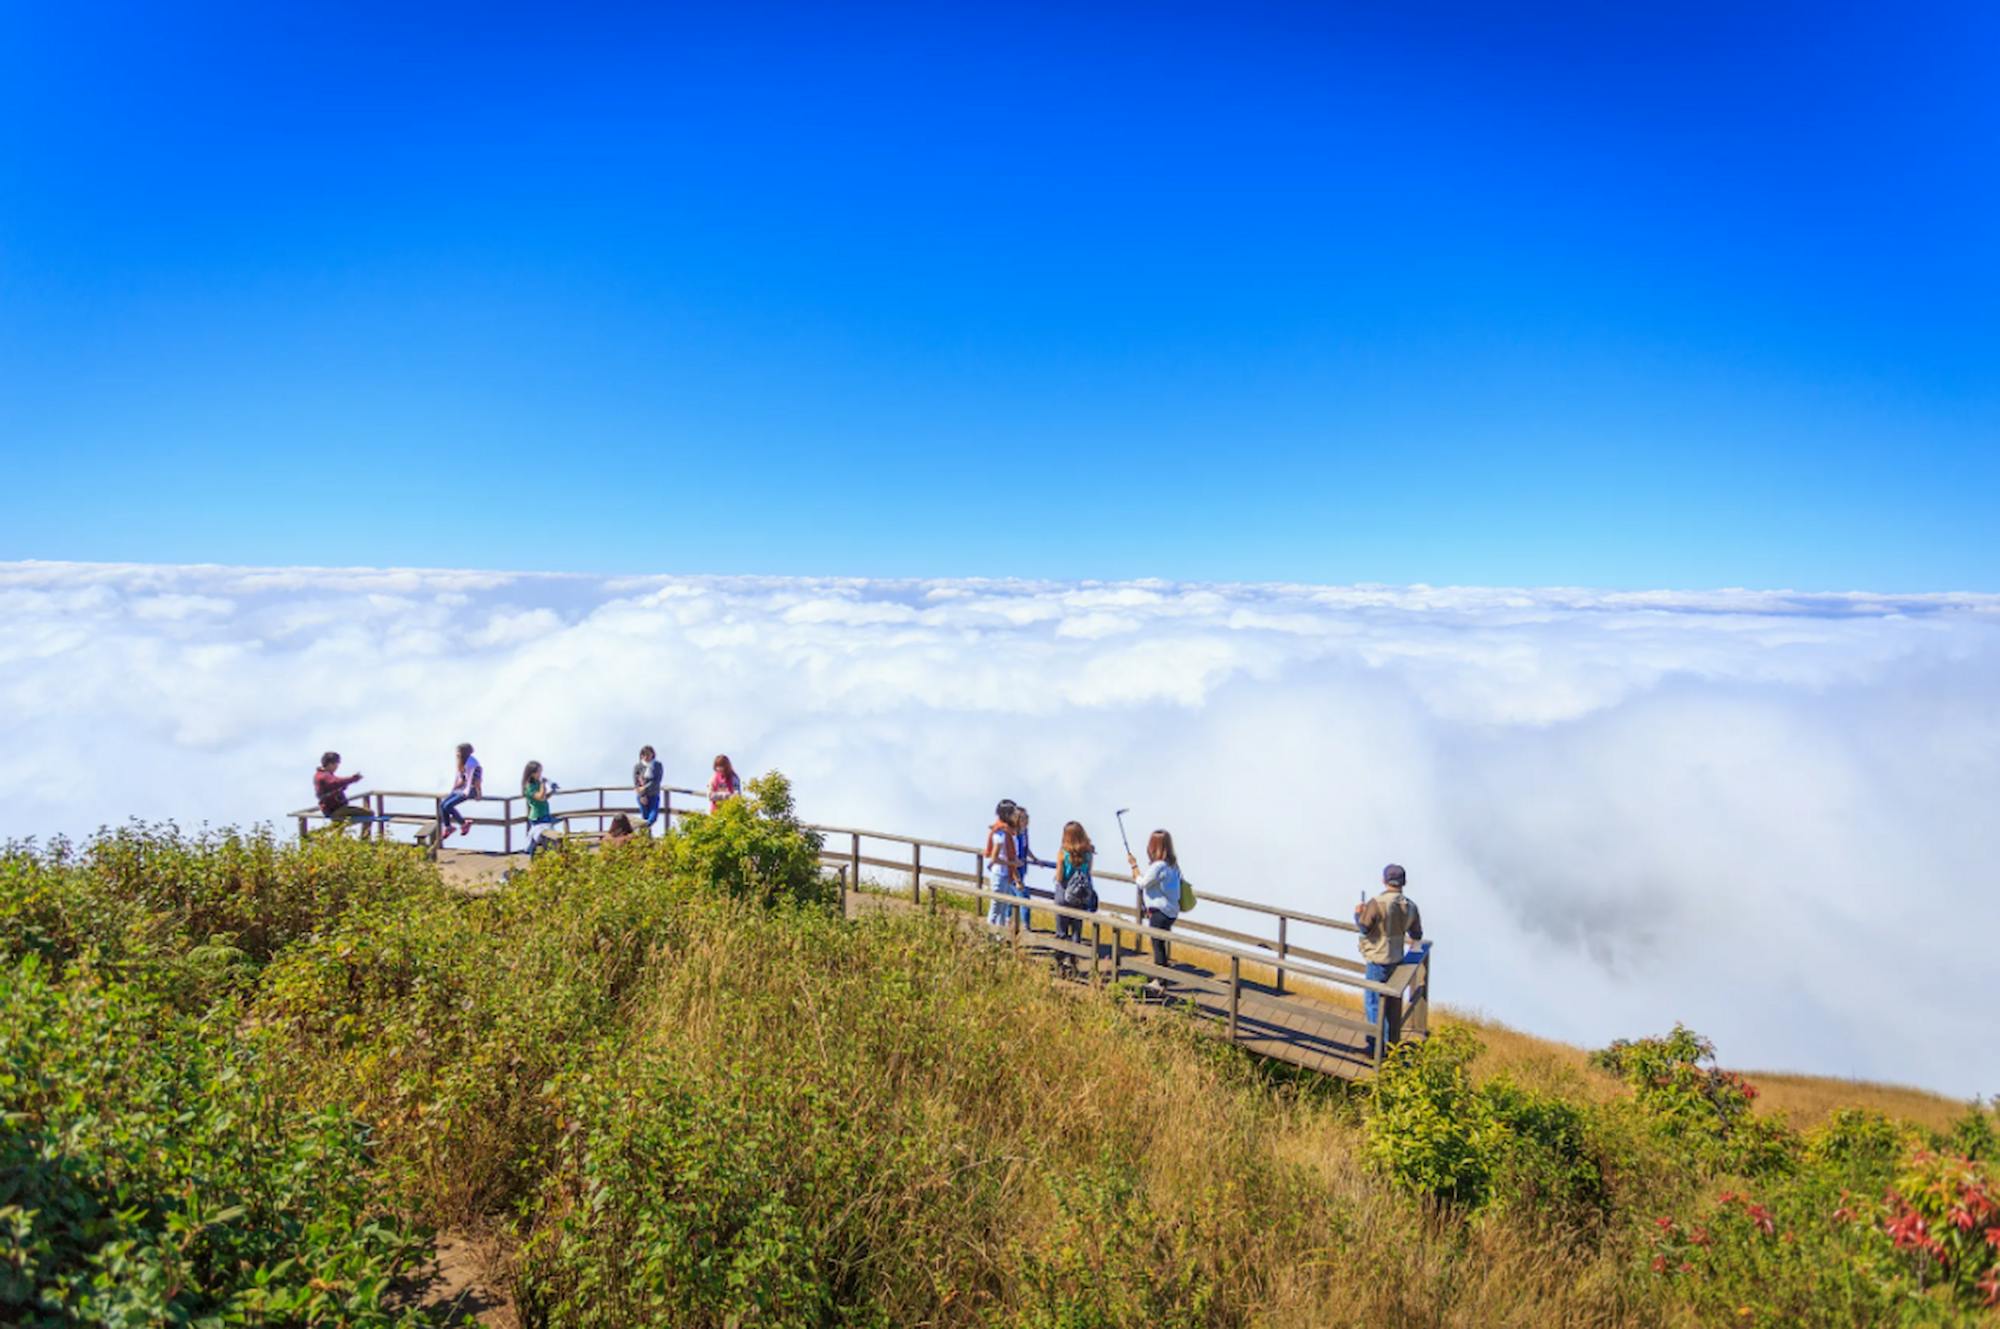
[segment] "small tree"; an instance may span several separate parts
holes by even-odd
[[[821,904],[837,903],[839,893],[822,872],[819,859],[822,837],[798,821],[788,778],[775,770],[748,781],[744,796],[724,801],[713,813],[686,815],[665,843],[675,871],[721,892],[767,905],[782,900]]]
[[[1637,1106],[1660,1136],[1687,1144],[1710,1166],[1753,1174],[1789,1166],[1791,1138],[1782,1124],[1754,1115],[1751,1108],[1758,1091],[1749,1081],[1714,1064],[1714,1044],[1678,1023],[1667,1037],[1616,1041],[1592,1057],[1593,1063],[1620,1076],[1631,1090]]]

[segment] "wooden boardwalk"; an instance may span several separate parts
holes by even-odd
[[[822,839],[821,862],[841,878],[849,916],[890,909],[951,909],[972,928],[1047,961],[1057,981],[1140,987],[1139,1011],[1194,1014],[1197,1026],[1259,1056],[1349,1080],[1372,1076],[1387,1045],[1428,1034],[1431,946],[1413,953],[1382,982],[1368,980],[1361,962],[1345,950],[1357,928],[1345,920],[1200,890],[1199,915],[1184,913],[1170,933],[1147,928],[1139,899],[1124,905],[1108,899],[1110,882],[1133,882],[1127,873],[1097,871],[1101,908],[1093,914],[1059,908],[1041,891],[1027,906],[1044,927],[988,924],[988,905],[1019,901],[987,890],[982,848],[852,827],[809,825]],[[515,849],[526,844],[528,824],[514,797],[479,800],[501,805],[501,816],[469,815],[473,826],[499,832],[499,852],[431,846],[443,870],[468,890],[498,889],[505,869],[524,861]],[[593,839],[617,815],[637,816],[629,787],[594,786],[557,792],[554,816],[569,832]],[[439,794],[374,790],[353,800],[374,814],[369,827],[379,836],[399,827],[419,834],[435,826]],[[661,817],[667,821],[705,807],[705,795],[693,789],[665,789]],[[1081,944],[1056,938],[1052,926],[1059,915],[1074,917],[1084,928]],[[1353,1000],[1371,991],[1381,999],[1378,1019],[1367,1023]],[[1172,964],[1155,967],[1149,951],[1152,940],[1166,941]],[[316,808],[294,812],[302,836],[322,817]],[[1302,942],[1319,933],[1334,933],[1342,952]]]

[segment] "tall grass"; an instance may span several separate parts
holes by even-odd
[[[1973,1323],[1981,1291],[1972,1257],[1900,1245],[1879,1195],[1920,1175],[1972,1206],[1985,1172],[1909,1173],[1921,1147],[1991,1153],[1991,1128],[1962,1113],[1951,1137],[1858,1108],[1835,1113],[1804,1134],[1748,1110],[1748,1096],[1685,1041],[1635,1044],[1605,1071],[1577,1054],[1461,1029],[1397,1054],[1373,1090],[1261,1063],[1176,1020],[1131,1020],[1115,994],[1081,992],[946,917],[895,911],[846,922],[818,878],[781,784],[662,840],[542,859],[499,892],[475,899],[444,888],[421,858],[391,846],[131,831],[87,847],[0,856],[12,1083],[52,1084],[93,1003],[130,991],[122,1038],[206,1041],[145,1065],[180,1068],[179,1093],[230,1104],[229,1083],[255,1083],[263,1143],[193,1126],[205,1176],[236,1177],[198,1209],[229,1208],[264,1168],[293,1169],[254,1221],[261,1236],[235,1275],[211,1263],[201,1306],[223,1305],[289,1250],[301,1285],[373,1297],[378,1316],[422,1317],[388,1295],[426,1229],[469,1225],[501,1234],[499,1280],[527,1325],[1323,1326]],[[45,1258],[0,1240],[0,1300],[103,1266],[119,1233],[93,1230]],[[147,1215],[132,1233],[165,1232],[187,1172],[138,1170],[127,1192]],[[154,1124],[104,1138],[160,1138],[144,1094],[105,1097],[106,1120]],[[31,1103],[34,1142],[64,1128],[46,1093]],[[313,1204],[350,1218],[334,1232],[294,1220]]]

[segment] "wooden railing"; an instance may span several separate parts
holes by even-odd
[[[863,869],[874,868],[906,877],[909,902],[937,906],[941,894],[971,902],[983,922],[991,905],[1015,907],[1011,923],[987,926],[1016,942],[1087,961],[1092,982],[1114,982],[1127,971],[1212,992],[1225,1000],[1229,1035],[1236,1038],[1246,992],[1261,1011],[1339,1031],[1354,1031],[1372,1039],[1371,1066],[1401,1037],[1428,1034],[1431,947],[1413,952],[1380,982],[1367,979],[1363,961],[1303,942],[1320,940],[1313,931],[1350,935],[1360,931],[1351,921],[1198,889],[1198,907],[1240,913],[1246,927],[1229,927],[1183,912],[1171,931],[1148,927],[1141,894],[1129,872],[1093,871],[1096,881],[1133,884],[1131,906],[1101,898],[1097,913],[1057,906],[1051,892],[1029,888],[1028,898],[988,889],[984,847],[853,827],[805,824],[822,837],[821,861],[840,872],[846,891],[898,894],[904,889],[868,882]],[[382,836],[393,826],[417,827],[435,856],[442,793],[373,789],[348,798],[369,812],[359,832]],[[595,821],[594,839],[619,815],[639,816],[635,792],[629,785],[559,788],[549,799],[553,818],[566,826]],[[525,849],[528,819],[521,795],[469,799],[459,806],[470,825],[500,829],[503,853],[515,853],[517,826]],[[1299,979],[1350,996],[1373,993],[1381,1000],[1373,1023],[1294,996],[1286,983]],[[1215,973],[1154,965],[1140,956],[1151,940],[1197,948],[1220,963]],[[669,826],[675,817],[706,809],[707,791],[663,786],[660,819]],[[1075,944],[1033,929],[1033,914],[1079,920],[1092,940]],[[327,817],[316,807],[293,812],[302,838]],[[1246,984],[1245,965],[1273,970],[1272,991]],[[498,803],[499,817],[463,810]],[[897,846],[893,858],[866,840]],[[1105,929],[1111,937],[1106,968]]]
[[[349,794],[349,803],[367,809],[368,820],[359,824],[361,833],[383,836],[391,825],[416,828],[434,856],[439,844],[435,837],[422,836],[423,829],[435,830],[442,817],[443,793],[393,790],[371,790]],[[588,786],[575,788],[559,787],[549,800],[552,817],[567,828],[574,822],[596,821],[595,833],[601,834],[620,813],[636,819],[641,813],[631,786]],[[502,832],[502,854],[516,853],[515,828],[521,828],[520,848],[526,849],[528,820],[525,798],[519,795],[483,797],[463,801],[458,808],[470,826],[496,827]],[[663,785],[661,817],[668,819],[689,811],[706,810],[707,792]],[[316,824],[330,820],[315,806],[287,814],[296,820],[301,838]],[[676,795],[703,804],[699,810],[690,802],[676,809],[671,802]],[[478,808],[499,804],[500,816],[480,815]],[[632,802],[613,802],[614,797]]]
[[[1278,1004],[1285,1015],[1361,1032],[1373,1038],[1372,1064],[1378,1065],[1386,1047],[1404,1037],[1428,1034],[1431,947],[1421,947],[1378,982],[1367,979],[1363,961],[1300,942],[1301,928],[1352,935],[1361,930],[1351,921],[1198,889],[1197,908],[1232,910],[1268,923],[1268,936],[1181,914],[1170,931],[1148,927],[1140,890],[1128,872],[1093,870],[1094,880],[1132,884],[1135,898],[1130,906],[1101,898],[1096,914],[1057,906],[1051,892],[1030,889],[1029,898],[992,891],[985,883],[987,860],[981,847],[860,828],[814,824],[811,828],[826,837],[820,856],[828,865],[844,868],[847,882],[862,883],[866,867],[891,871],[905,878],[911,903],[935,902],[939,892],[974,902],[984,917],[987,906],[1016,907],[1011,924],[987,926],[1047,950],[1090,959],[1095,976],[1106,926],[1112,939],[1110,982],[1126,970],[1213,990],[1226,999],[1231,1038],[1235,1037],[1245,987],[1244,965],[1270,967],[1276,993],[1257,996],[1259,1006]],[[1337,992],[1378,995],[1380,1010],[1373,1024],[1329,1010],[1326,1006],[1288,1000],[1287,979],[1303,979]],[[1185,969],[1163,970],[1136,957],[1154,939],[1173,945],[1191,945],[1228,966],[1228,978],[1192,975]],[[1075,918],[1093,930],[1093,942],[1079,945],[1023,927],[1020,917],[1029,910],[1055,918]],[[864,840],[898,845],[907,856],[888,857]],[[967,861],[968,870],[943,866],[939,859]],[[1135,939],[1127,955],[1124,937]]]

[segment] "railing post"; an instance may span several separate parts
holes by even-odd
[[[855,890],[859,893],[859,887],[861,867],[861,859],[859,843],[860,838],[859,831],[852,833],[851,844],[851,863]]]
[[[386,795],[378,793],[373,796],[374,800],[374,809],[377,820],[375,824],[375,832],[378,843],[387,840],[387,826]]]
[[[936,883],[931,883],[928,888],[928,899],[930,912],[935,913],[938,907],[938,888]]]
[[[1111,950],[1111,964],[1110,981],[1116,983],[1119,977],[1122,959],[1122,931],[1114,921],[1113,928],[1113,942]]]
[[[298,817],[298,829],[300,842],[305,843],[308,833],[308,818],[305,814]]]
[[[1228,1008],[1228,1034],[1232,1042],[1236,1040],[1238,1027],[1239,999],[1241,977],[1239,956],[1230,955],[1230,984]]]
[[[430,859],[435,862],[439,856],[443,835],[442,809],[443,795],[434,795],[435,813],[434,829],[429,852]]]
[[[1287,938],[1287,916],[1280,914],[1278,922],[1278,950],[1279,962],[1276,968],[1276,991],[1279,996],[1285,995],[1285,974],[1284,961],[1288,953]]]
[[[1091,926],[1092,934],[1091,967],[1091,983],[1094,988],[1101,986],[1100,971],[1101,923],[1093,921]]]
[[[606,806],[604,789],[600,786],[597,790],[598,817],[597,828],[600,833],[605,832],[608,824],[606,816],[604,815]]]
[[[661,824],[661,834],[665,835],[671,831],[672,818],[671,799],[671,791],[663,783],[661,793],[661,804],[659,812],[659,820]]]
[[[512,850],[512,837],[513,821],[511,805],[514,800],[511,795],[502,799],[503,807],[503,854],[511,856]]]
[[[911,887],[912,903],[920,903],[921,897],[920,886],[922,866],[921,859],[921,844],[912,842],[912,874]]]

